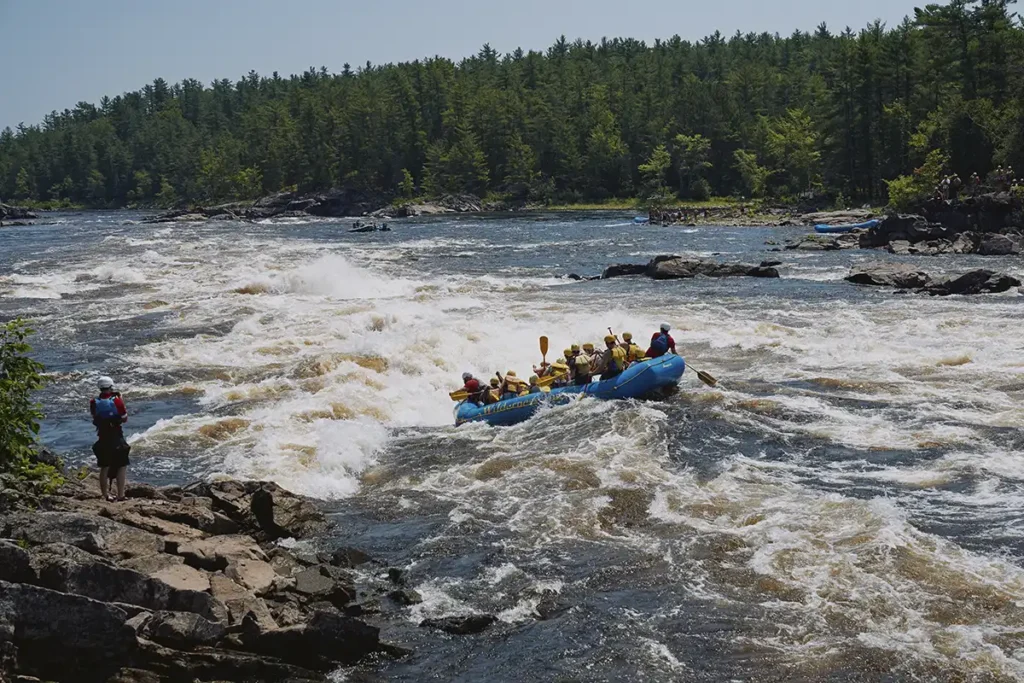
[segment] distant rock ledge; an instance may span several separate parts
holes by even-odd
[[[453,213],[479,212],[485,210],[501,210],[509,207],[494,205],[484,205],[480,199],[471,195],[446,195],[436,200],[426,202],[392,203],[389,197],[354,189],[337,189],[326,192],[310,194],[301,194],[293,192],[282,192],[267,196],[254,202],[236,202],[206,207],[196,207],[172,210],[143,220],[143,223],[201,222],[208,220],[258,220],[281,217],[358,217],[369,216],[378,218],[405,217]]]
[[[779,273],[775,266],[782,265],[776,261],[762,263],[758,265],[741,263],[729,264],[706,259],[690,259],[676,255],[659,255],[646,264],[614,264],[607,267],[601,275],[601,279],[642,275],[658,280],[694,278],[698,276],[713,277],[729,277],[744,276],[768,278],[779,278]]]

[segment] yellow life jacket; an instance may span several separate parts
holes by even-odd
[[[610,354],[608,366],[605,370],[616,370],[620,372],[625,369],[627,357],[626,351],[619,346],[615,346],[610,349]]]
[[[582,352],[574,358],[574,365],[576,374],[588,375],[591,374],[591,358]]]
[[[644,350],[640,348],[637,344],[630,342],[626,351],[627,361],[631,363],[639,361],[643,359],[645,354]]]

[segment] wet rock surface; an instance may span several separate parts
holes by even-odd
[[[920,291],[939,296],[991,293],[1001,293],[1021,285],[1020,281],[1011,276],[986,269],[976,269],[957,276],[934,277],[910,264],[894,263],[871,263],[854,267],[845,279],[856,284],[892,287],[899,289]]]
[[[381,642],[379,629],[353,616],[381,611],[364,609],[395,590],[382,575],[376,592],[359,594],[353,566],[378,567],[369,556],[355,548],[340,548],[331,554],[287,549],[277,542],[289,538],[288,546],[326,530],[329,522],[315,503],[267,483],[225,481],[181,487],[132,487],[138,497],[116,504],[99,500],[94,477],[86,481],[67,484],[54,495],[27,496],[35,511],[16,499],[0,513],[0,681],[22,676],[58,681],[167,681],[200,680],[326,681],[326,673],[373,655],[400,656],[406,651]],[[414,590],[390,608],[396,610],[417,602]]]
[[[694,278],[698,276],[715,277],[730,277],[743,276],[773,278],[778,278],[779,274],[775,267],[778,263],[769,264],[721,263],[708,259],[695,259],[674,255],[659,255],[646,264],[614,264],[605,269],[600,278],[605,279],[626,276],[643,275],[657,280]]]

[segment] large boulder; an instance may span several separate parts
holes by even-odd
[[[603,279],[626,276],[644,275],[647,269],[647,264],[612,264],[603,271],[601,277]]]
[[[497,621],[495,616],[487,614],[475,614],[464,616],[455,616],[424,620],[420,623],[421,627],[435,628],[456,635],[465,635],[479,633]]]
[[[1004,292],[1021,285],[1020,280],[1008,275],[985,269],[977,269],[959,276],[943,279],[932,283],[926,288],[929,293],[942,296],[951,295],[963,295]]]
[[[38,218],[38,215],[25,208],[0,203],[0,221],[13,220],[25,220]]]
[[[216,573],[210,576],[211,595],[216,599],[226,605],[229,617],[228,622],[231,626],[241,625],[247,615],[251,615],[262,630],[274,629],[278,626],[265,602],[254,594],[223,574]]]
[[[161,644],[180,649],[191,649],[197,646],[212,645],[224,637],[227,632],[223,624],[212,622],[196,614],[189,612],[160,611],[141,617],[137,630],[138,635]]]
[[[1021,246],[1020,242],[1006,235],[998,234],[985,234],[981,238],[977,251],[980,255],[1012,255],[1021,253]]]
[[[918,289],[926,287],[931,281],[930,276],[914,267],[907,264],[897,263],[870,263],[854,267],[845,279],[850,282],[858,284],[880,286],[889,286],[901,289]]]
[[[328,612],[315,612],[307,623],[263,632],[251,637],[247,644],[253,651],[278,658],[284,661],[319,670],[329,670],[340,664],[352,665],[370,654],[388,650],[379,640],[379,629],[354,618]]]
[[[210,571],[226,570],[229,565],[247,560],[254,560],[266,562],[268,558],[262,549],[251,537],[244,535],[215,536],[209,539],[191,540],[179,544],[176,550],[177,554],[184,558],[185,563],[193,567]]]
[[[37,579],[37,575],[31,564],[30,555],[26,550],[15,544],[8,541],[0,541],[0,581],[6,581],[20,583],[34,583]]]
[[[102,681],[127,662],[136,648],[136,637],[132,628],[126,624],[128,614],[119,607],[84,597],[51,590],[42,587],[0,581],[0,642],[11,641],[17,648],[19,669],[55,680]]]
[[[301,683],[326,683],[326,676],[303,667],[285,663],[275,658],[250,653],[219,649],[200,648],[189,651],[168,647],[142,637],[139,641],[138,666],[144,666],[146,671],[158,674],[158,678],[129,679],[132,683],[182,681],[247,681]]]
[[[209,497],[213,502],[214,508],[244,528],[260,531],[268,541],[286,537],[303,538],[320,533],[328,527],[326,517],[313,501],[289,492],[272,482],[246,482],[225,481],[195,485],[188,493]]]
[[[9,516],[3,521],[2,536],[33,544],[62,543],[80,548],[91,553],[113,558],[127,558],[155,554],[165,550],[165,542],[159,536],[126,526],[101,517],[71,512],[37,512],[19,513]]]
[[[750,264],[724,264],[709,260],[695,259],[688,259],[677,256],[658,256],[648,264],[645,273],[653,279],[668,279],[691,278],[699,275],[713,277],[748,276],[759,277],[778,278],[780,273],[773,267],[766,267]]]
[[[116,566],[74,547],[63,544],[53,544],[33,550],[31,560],[40,585],[50,589],[82,596],[105,602],[123,603],[153,610],[190,611],[214,621],[224,621],[227,617],[226,609],[206,592],[175,588],[160,580],[126,568]]]

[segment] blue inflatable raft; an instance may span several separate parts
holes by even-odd
[[[819,233],[843,233],[850,232],[857,229],[869,229],[875,227],[881,223],[878,219],[873,219],[858,224],[836,225],[819,224],[814,226],[814,230]]]
[[[643,216],[637,216],[632,220],[636,224],[648,224],[650,221],[649,217]]]
[[[636,363],[615,378],[592,382],[583,386],[572,386],[554,389],[549,393],[538,393],[505,400],[486,406],[480,406],[464,401],[455,407],[455,426],[470,422],[483,421],[495,426],[513,425],[528,419],[545,403],[561,404],[569,402],[579,395],[585,395],[603,399],[624,399],[641,397],[663,388],[674,385],[681,379],[686,367],[684,359],[676,355],[668,354],[658,358]]]

